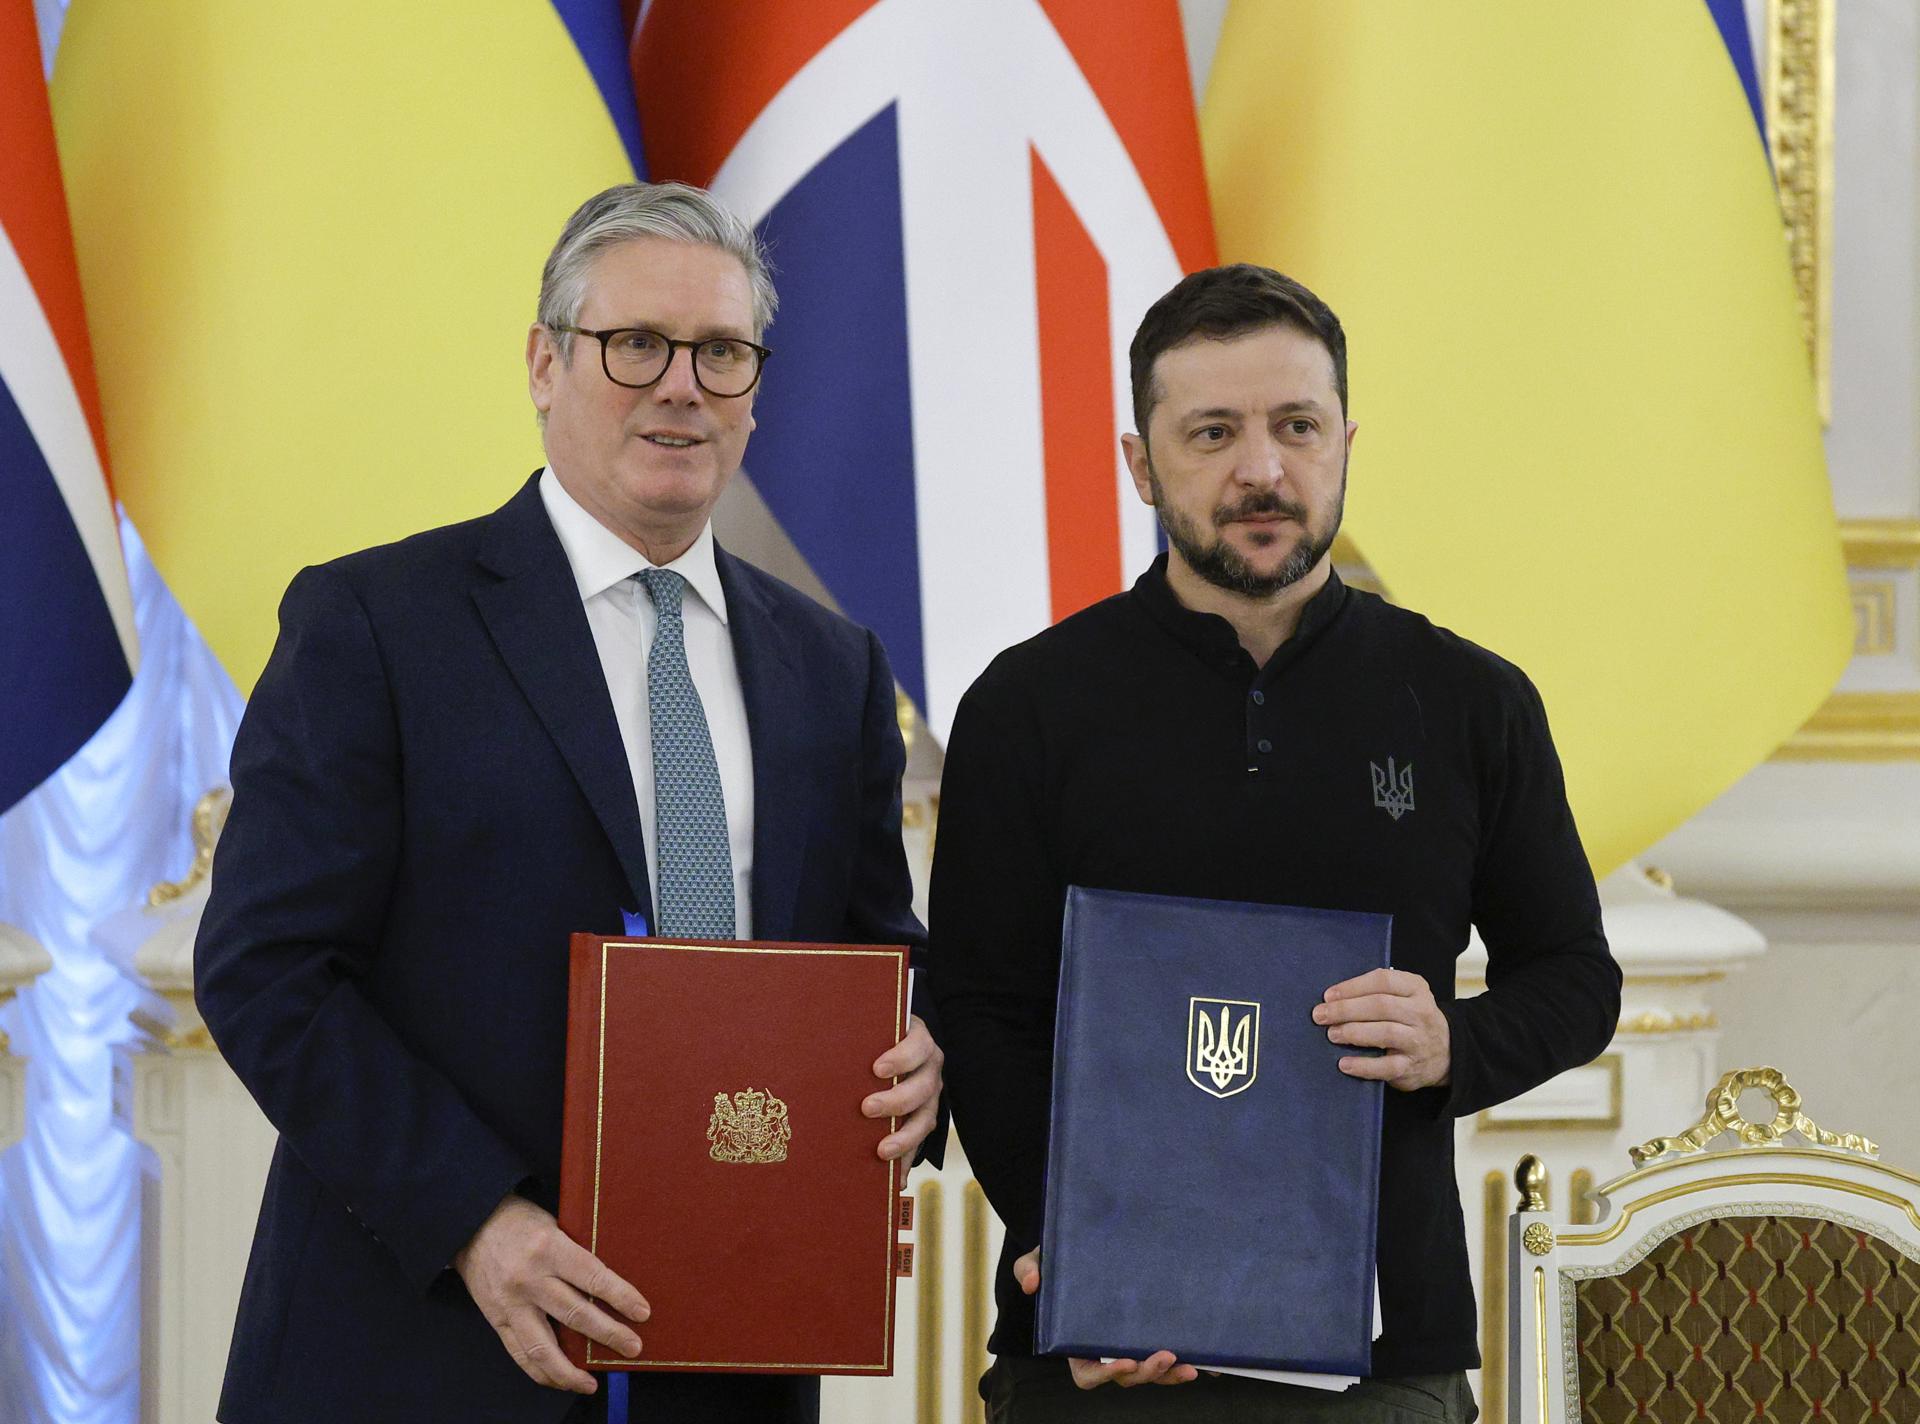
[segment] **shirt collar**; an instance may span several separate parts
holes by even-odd
[[[583,603],[620,584],[650,565],[647,559],[587,511],[566,491],[549,466],[540,475],[540,494],[552,524],[564,550]],[[686,552],[662,567],[681,575],[692,590],[725,625],[728,620],[726,600],[717,569],[714,539],[709,521]]]
[[[1168,555],[1163,551],[1133,585],[1133,596],[1161,626],[1184,645],[1210,662],[1219,661],[1252,669],[1252,660],[1241,647],[1231,624],[1220,615],[1190,609],[1179,602],[1167,578]],[[1300,655],[1335,618],[1347,602],[1347,589],[1337,572],[1330,568],[1327,582],[1302,609],[1297,628],[1260,673],[1270,674]]]

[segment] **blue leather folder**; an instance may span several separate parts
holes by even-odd
[[[1310,1015],[1327,987],[1390,962],[1391,916],[1072,888],[1067,897],[1053,1067],[1052,1108],[1036,1338],[1040,1353],[1140,1359],[1166,1348],[1188,1363],[1367,1376],[1370,1372],[1382,1085],[1340,1074],[1337,1060],[1354,1050],[1332,1044]]]

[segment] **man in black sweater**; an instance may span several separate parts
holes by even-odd
[[[1135,433],[1122,438],[1138,492],[1156,509],[1170,548],[1133,586],[1000,655],[962,699],[948,747],[931,903],[933,994],[945,1027],[949,1100],[969,1156],[1008,1233],[996,1285],[995,1366],[981,1383],[991,1419],[1471,1419],[1464,1370],[1479,1364],[1463,1225],[1453,1170],[1453,1120],[1528,1089],[1602,1051],[1617,1024],[1620,985],[1539,696],[1519,668],[1414,614],[1342,583],[1331,567],[1351,445],[1344,334],[1334,313],[1302,285],[1270,270],[1240,264],[1190,275],[1150,309],[1131,347]],[[1326,988],[1315,1017],[1335,1043],[1372,1051],[1340,1059],[1340,1072],[1386,1081],[1377,1257],[1384,1331],[1373,1347],[1375,1377],[1340,1395],[1201,1373],[1167,1353],[1107,1364],[1032,1357],[1063,897],[1069,885],[1392,914],[1394,967]],[[1489,953],[1487,992],[1456,1001],[1453,966],[1476,925]],[[1186,1386],[1121,1393],[1111,1387],[1148,1383]]]

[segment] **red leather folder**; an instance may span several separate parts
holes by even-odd
[[[560,1333],[567,1356],[582,1368],[742,1372],[888,1374],[892,1371],[899,1193],[905,1168],[875,1154],[889,1126],[860,1114],[864,1098],[883,1087],[871,1064],[906,1033],[908,952],[902,947],[632,939],[573,935],[560,1212],[561,1227],[647,1297],[652,1318],[636,1327],[644,1348],[635,1361],[569,1330]]]

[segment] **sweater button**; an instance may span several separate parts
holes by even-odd
[[[1264,692],[1259,690],[1254,690],[1251,694],[1251,699],[1255,705],[1264,705],[1266,700]]]
[[[1273,743],[1268,739],[1262,738],[1256,744],[1258,751],[1263,754],[1270,753],[1273,749]]]

